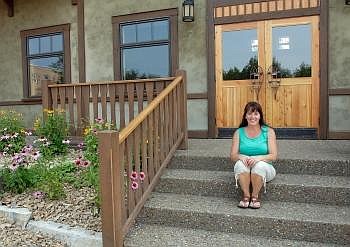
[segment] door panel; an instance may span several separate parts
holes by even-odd
[[[217,127],[237,127],[241,120],[245,104],[250,101],[257,101],[262,105],[267,122],[274,127],[314,127],[318,128],[319,104],[319,64],[318,17],[303,17],[289,19],[273,20],[216,26],[215,30],[216,72],[216,89],[217,94],[216,109]],[[258,68],[259,73],[254,73],[253,68]],[[258,80],[252,79],[257,75]]]

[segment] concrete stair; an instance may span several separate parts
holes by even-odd
[[[279,148],[282,152],[281,159],[274,164],[278,174],[274,180],[267,184],[267,193],[261,195],[262,206],[259,210],[247,209],[241,209],[236,206],[241,196],[240,190],[235,188],[235,182],[233,176],[233,163],[229,161],[228,157],[230,143],[223,141],[219,144],[205,140],[208,145],[205,149],[201,142],[192,141],[188,151],[178,151],[167,170],[163,174],[160,182],[142,210],[135,224],[129,232],[125,240],[125,246],[162,246],[325,246],[339,246],[350,245],[350,142],[336,147],[332,152],[324,146],[330,143],[319,143],[319,149],[325,156],[320,155],[311,159],[305,158],[311,147],[315,148],[315,144],[303,143],[305,153],[300,153],[293,158],[283,154],[285,143],[279,142]],[[226,147],[226,152],[221,151],[222,147]]]

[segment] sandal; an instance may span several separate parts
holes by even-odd
[[[239,201],[238,207],[243,208],[248,208],[249,206],[250,198],[246,196],[244,196],[240,202]]]
[[[258,198],[254,197],[253,196],[250,202],[249,207],[253,209],[259,209],[261,206],[260,200]]]

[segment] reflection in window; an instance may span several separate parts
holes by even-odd
[[[310,77],[312,69],[311,66],[311,26],[308,24],[304,24],[302,25],[289,26],[281,27],[273,27],[272,32],[272,38],[273,42],[272,49],[273,59],[272,63],[275,68],[280,72],[282,78],[299,77]]]
[[[124,79],[130,79],[141,78],[139,79],[151,78],[164,77],[169,76],[169,49],[168,45],[162,45],[160,46],[156,46],[136,48],[127,48],[122,50],[123,70]],[[144,58],[148,58],[146,63]]]
[[[62,83],[64,80],[64,62],[63,39],[63,33],[55,33],[51,34],[36,36],[31,36],[27,37],[27,53],[28,51],[27,60],[28,71],[29,91],[29,96],[41,96],[41,80],[48,80],[57,83]]]
[[[64,76],[64,71],[63,56],[55,56],[57,57],[52,56],[52,57],[39,58],[29,59],[29,68],[30,88],[31,96],[41,96],[41,80],[48,80],[57,83],[62,83]]]
[[[246,30],[241,30],[235,31],[223,32],[222,44],[223,74],[223,80],[241,80],[250,78],[250,72],[252,68],[258,66],[258,44],[257,33],[256,29],[248,29]]]
[[[169,25],[170,23],[168,18],[153,20],[132,23],[122,24],[120,29],[121,45],[120,49],[121,51],[121,65],[122,79],[138,79],[145,78],[166,77],[170,75],[170,37],[169,32],[170,30]]]

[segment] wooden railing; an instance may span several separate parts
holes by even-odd
[[[126,126],[134,117],[134,116],[142,111],[145,105],[149,104],[175,77],[163,78],[134,80],[82,83],[60,84],[55,84],[48,81],[42,81],[42,99],[43,109],[61,109],[65,110],[71,136],[81,136],[83,132],[84,127],[93,122],[97,118],[101,118],[111,123],[120,130]]]
[[[169,162],[177,148],[187,149],[187,118],[186,87],[186,75],[184,71],[178,71],[176,78],[155,98],[151,101],[145,109],[141,112],[121,131],[103,131],[98,133],[99,143],[100,163],[101,161],[100,173],[102,204],[102,227],[103,245],[116,247],[123,246],[123,239],[128,230],[135,220],[146,200],[157,183],[162,172]],[[132,180],[130,177],[133,172],[140,173],[144,173],[144,180],[138,179]],[[132,183],[134,180],[134,189],[132,189]],[[136,186],[138,182],[139,188],[135,190]]]

